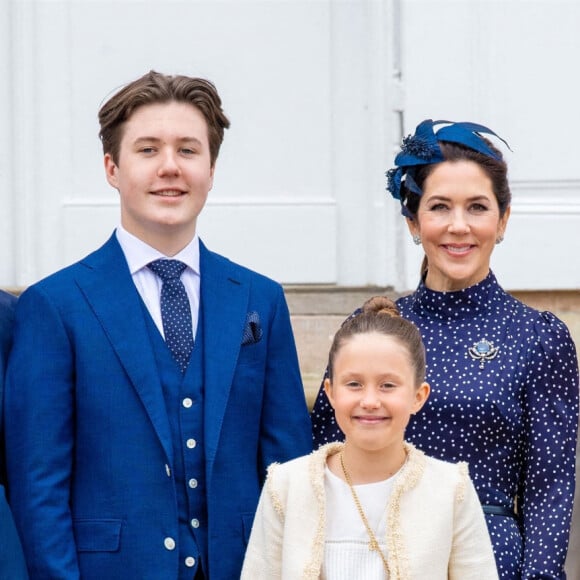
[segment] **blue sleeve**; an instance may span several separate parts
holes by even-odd
[[[264,395],[260,441],[261,481],[265,480],[267,467],[274,462],[283,462],[308,453],[312,450],[312,433],[288,308],[282,288],[278,286],[278,294],[269,327],[264,385]]]
[[[14,320],[14,313],[16,301],[16,297],[0,290],[0,404],[3,408],[4,386],[4,381],[6,369],[6,364],[12,343]],[[0,485],[6,481],[4,451],[3,417],[3,413],[0,413]]]
[[[521,516],[524,551],[522,578],[534,578],[557,579],[565,578],[564,567],[568,544],[575,485],[575,462],[578,421],[579,387],[578,362],[574,344],[566,326],[551,313],[543,313],[535,329],[537,336],[529,354],[524,406],[524,426],[526,435],[524,465],[518,496],[518,510]]]
[[[74,422],[74,352],[59,312],[49,297],[36,287],[31,287],[18,300],[13,346],[8,367],[5,397],[5,428],[7,452],[7,467],[11,509],[20,535],[31,576],[74,579],[79,575],[70,509],[70,488],[73,452]]]
[[[26,580],[28,577],[24,558],[19,538],[4,493],[4,489],[0,485],[0,578],[12,580]]]
[[[0,411],[0,431],[1,435],[0,472],[0,578],[8,578],[12,580],[19,580],[28,578],[21,545],[5,495],[2,485],[6,480],[4,456],[4,439],[2,427],[3,413]],[[4,292],[0,292],[0,402],[3,403],[4,383],[4,377],[7,358],[11,347],[16,297]]]

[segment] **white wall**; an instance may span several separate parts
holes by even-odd
[[[507,289],[563,289],[580,288],[580,116],[580,76],[574,72],[580,59],[580,3],[575,0],[404,0],[402,4],[405,104],[405,126],[408,133],[424,118],[476,121],[488,125],[508,141],[513,152],[503,149],[509,164],[513,202],[511,216],[504,243],[495,250],[491,266]],[[404,256],[404,287],[414,287],[421,254],[407,241]]]
[[[6,81],[0,87],[0,202],[1,286],[24,286],[79,258],[102,243],[118,222],[118,195],[105,182],[96,120],[98,108],[117,88],[150,69],[207,77],[216,83],[232,125],[225,138],[210,199],[199,224],[201,234],[210,247],[289,284],[392,285],[401,290],[415,287],[420,253],[412,246],[396,205],[386,194],[384,177],[400,139],[425,117],[480,121],[508,138],[514,153],[509,155],[514,195],[512,218],[505,244],[498,248],[493,265],[507,288],[579,288],[580,172],[579,153],[580,115],[574,114],[580,91],[573,65],[580,61],[580,6],[573,1],[463,0],[142,0],[0,0],[0,68]]]

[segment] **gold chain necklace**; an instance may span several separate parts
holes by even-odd
[[[341,467],[346,481],[362,521],[365,527],[370,540],[369,543],[369,550],[377,552],[381,559],[388,578],[390,572],[389,565],[386,556],[380,548],[376,537],[370,526],[359,499],[354,488],[349,474],[346,469],[343,457],[343,452],[341,451],[339,455]]]

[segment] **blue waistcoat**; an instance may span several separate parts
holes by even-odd
[[[186,373],[182,374],[170,351],[150,316],[146,312],[146,318],[163,392],[172,438],[174,461],[171,467],[175,483],[179,522],[179,535],[176,548],[179,552],[179,579],[190,580],[194,577],[200,563],[207,571],[207,517],[205,463],[203,437],[204,396],[203,379],[203,322],[200,316],[192,355]]]

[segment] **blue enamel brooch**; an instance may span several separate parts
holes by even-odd
[[[498,354],[499,348],[494,346],[493,343],[485,339],[481,339],[470,348],[468,350],[469,354],[473,360],[476,360],[480,362],[479,366],[480,370],[484,368],[484,362],[493,360]]]

